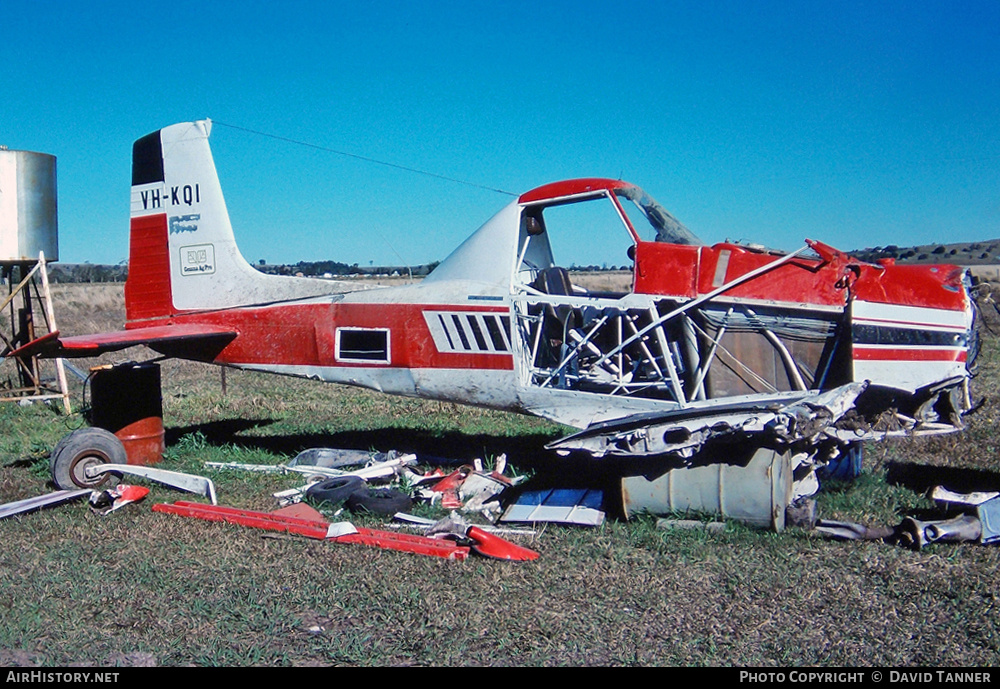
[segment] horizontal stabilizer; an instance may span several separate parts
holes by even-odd
[[[7,356],[24,356],[37,355],[48,358],[67,358],[90,357],[139,345],[146,345],[164,354],[210,361],[239,334],[228,328],[197,324],[181,324],[132,329],[118,332],[68,337],[60,337],[58,332],[50,333],[27,344],[12,352]]]

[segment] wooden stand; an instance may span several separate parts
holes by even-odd
[[[44,252],[40,252],[38,262],[8,263],[0,264],[0,268],[10,290],[0,306],[0,311],[10,314],[4,320],[8,321],[11,331],[10,337],[0,327],[0,339],[2,343],[0,366],[6,368],[10,361],[16,370],[0,379],[0,401],[40,400],[62,398],[64,410],[68,414],[72,412],[63,359],[55,359],[57,389],[46,383],[41,374],[41,362],[38,356],[6,357],[9,353],[37,338],[40,331],[36,328],[34,304],[39,302],[43,308],[42,313],[45,328],[41,335],[57,330],[50,292]],[[15,266],[19,269],[20,282],[14,287],[13,280]],[[35,280],[41,276],[41,293]],[[18,295],[22,296],[20,309],[16,303]]]

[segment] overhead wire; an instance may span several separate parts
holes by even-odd
[[[378,165],[422,175],[513,197],[517,198],[518,194],[505,190],[420,169],[406,166],[370,157],[287,137],[213,120],[214,124],[240,131],[310,148]]]

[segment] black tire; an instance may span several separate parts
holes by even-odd
[[[354,476],[327,479],[313,485],[305,491],[307,497],[319,502],[326,502],[336,505],[345,501],[355,492],[365,489],[366,483],[362,478]]]
[[[105,474],[93,479],[86,478],[85,471],[86,467],[104,463],[127,464],[127,456],[124,446],[118,438],[108,431],[100,428],[90,427],[74,431],[60,440],[50,456],[50,470],[53,481],[59,489],[97,488],[109,481],[110,476]]]
[[[391,516],[398,512],[408,512],[412,507],[412,500],[408,495],[400,491],[392,489],[363,489],[352,494],[347,500],[347,508],[353,512],[366,512],[380,515]]]

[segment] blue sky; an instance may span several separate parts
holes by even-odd
[[[327,259],[363,264],[423,263],[441,258],[508,201],[509,196],[249,133],[248,129],[516,193],[558,179],[589,176],[619,177],[640,185],[705,241],[744,240],[792,251],[808,236],[845,249],[1000,238],[1000,2],[807,2],[781,1],[703,2],[281,2],[0,2],[2,81],[0,145],[57,155],[61,262],[118,263],[126,258],[131,141],[168,124],[208,117],[216,121],[211,142],[239,244],[252,263]]]

